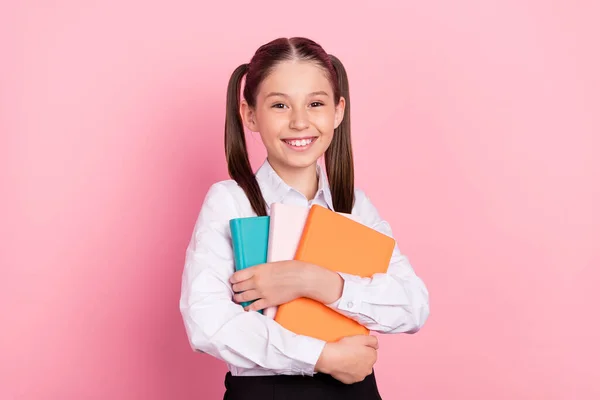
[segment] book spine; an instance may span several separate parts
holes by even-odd
[[[303,260],[304,254],[304,250],[310,240],[310,229],[314,213],[316,211],[313,206],[307,215],[302,233],[298,243],[294,258],[296,260]]]
[[[275,229],[277,208],[275,203],[272,207],[268,227],[268,235],[267,258],[267,262],[271,262],[273,256],[272,255],[275,247],[274,242],[274,235],[271,234]]]
[[[244,269],[246,266],[244,262],[244,257],[242,230],[241,224],[239,220],[232,221],[231,229],[235,263],[235,270],[238,271]]]
[[[235,268],[233,268],[237,271],[247,268],[248,264],[246,260],[244,247],[243,226],[240,220],[232,220],[230,223],[230,227],[233,245],[233,249]],[[247,307],[255,301],[253,301],[239,303],[243,307]],[[258,312],[262,313],[262,309]]]

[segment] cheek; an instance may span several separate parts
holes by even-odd
[[[315,126],[317,126],[321,133],[326,135],[329,134],[333,134],[335,126],[335,115],[330,113],[323,113],[315,116],[314,121]]]
[[[278,138],[285,127],[287,123],[287,120],[281,116],[276,114],[272,115],[263,115],[258,119],[258,125],[259,131],[263,140],[271,141]]]

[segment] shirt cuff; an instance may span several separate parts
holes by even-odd
[[[315,373],[315,366],[326,344],[326,342],[322,340],[307,336],[297,335],[294,340],[292,348],[290,348],[289,356],[293,359],[291,367],[292,373],[297,373],[304,375],[313,376]]]
[[[328,307],[352,313],[358,313],[361,303],[361,282],[363,278],[349,274],[337,272],[344,281],[342,293],[341,297],[334,302],[327,305]]]

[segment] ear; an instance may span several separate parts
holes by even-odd
[[[257,132],[258,131],[257,127],[255,110],[251,107],[249,105],[245,99],[242,99],[240,103],[240,114],[242,118],[243,122],[247,129],[253,132]]]
[[[335,108],[334,127],[334,129],[337,129],[343,120],[345,113],[345,99],[344,97],[340,97],[340,99],[338,103]]]

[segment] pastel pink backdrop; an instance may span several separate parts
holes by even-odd
[[[88,2],[2,2],[0,28],[3,60],[0,64],[2,215],[0,302],[0,399],[219,399],[223,394],[224,363],[190,351],[177,307],[185,249],[206,190],[213,181],[227,178],[222,146],[225,90],[229,74],[264,42],[279,36],[307,35],[344,60],[351,79],[353,132],[358,182],[393,226],[401,247],[431,290],[431,318],[418,335],[383,336],[376,369],[384,399],[599,399],[598,336],[600,212],[600,106],[598,2],[559,1],[370,1],[368,7],[336,2],[314,4],[153,1]],[[258,138],[249,138],[254,166],[264,157]]]

